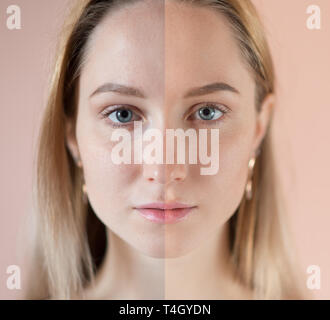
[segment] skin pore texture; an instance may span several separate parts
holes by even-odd
[[[108,245],[105,259],[96,277],[95,285],[86,289],[86,297],[93,299],[241,299],[251,298],[251,293],[243,288],[234,278],[233,269],[229,262],[228,235],[228,220],[236,210],[243,196],[248,174],[248,162],[258,147],[265,133],[274,98],[270,96],[264,101],[261,113],[257,113],[254,102],[255,82],[243,59],[226,19],[214,9],[197,7],[172,1],[141,1],[112,12],[97,26],[90,39],[79,82],[78,114],[75,132],[68,135],[68,145],[74,157],[81,159],[89,201],[96,214],[107,228]],[[134,120],[142,120],[143,129],[156,128],[164,132],[166,128],[219,129],[219,171],[214,175],[200,175],[200,165],[180,164],[114,164],[111,160],[111,150],[116,142],[109,140],[114,129],[109,118],[101,116],[105,109],[125,104],[134,112]],[[158,224],[145,219],[132,207],[153,202],[168,202],[177,201],[197,207],[182,221],[172,224]],[[145,95],[145,99],[111,92],[101,92],[90,97],[97,88],[108,82],[139,88]],[[212,124],[197,117],[197,111],[208,101],[227,108],[220,121]],[[239,93],[224,91],[186,98],[185,93],[193,88],[204,86],[216,82],[224,82],[237,89]],[[130,131],[133,127],[133,121],[124,127]]]

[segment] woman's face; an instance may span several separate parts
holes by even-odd
[[[240,55],[238,47],[223,16],[214,10],[183,5],[173,1],[163,3],[156,1],[142,1],[118,10],[108,15],[96,29],[90,40],[85,63],[80,77],[78,111],[76,127],[76,141],[68,143],[71,151],[81,157],[89,201],[99,219],[114,233],[133,247],[152,257],[178,257],[190,252],[214,232],[219,232],[239,205],[243,195],[248,173],[248,162],[262,138],[266,121],[255,111],[255,84]],[[141,121],[143,130],[153,128],[165,133],[166,128],[198,129],[219,129],[219,169],[215,175],[202,175],[200,169],[206,166],[199,164],[163,164],[114,164],[110,155],[117,142],[110,139],[118,124],[133,133],[134,120]],[[176,201],[196,207],[183,220],[172,223],[156,223],[145,218],[134,207],[154,202],[170,203]],[[145,97],[109,91],[104,87],[93,95],[95,91],[107,82],[137,88]],[[221,90],[207,93],[202,91],[188,97],[186,93],[193,89],[215,83],[225,83],[239,91]],[[207,103],[212,103],[216,108],[215,121],[201,118],[198,112]],[[124,105],[130,111],[131,121],[121,123],[113,110]],[[134,138],[132,133],[131,142],[142,137]]]

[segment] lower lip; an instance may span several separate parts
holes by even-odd
[[[153,222],[158,223],[168,224],[169,223],[175,223],[185,219],[187,216],[195,207],[190,207],[188,208],[184,208],[167,210],[155,209],[145,209],[147,208],[141,209],[137,209],[142,216],[147,219]]]

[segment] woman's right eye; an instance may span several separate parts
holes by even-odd
[[[111,125],[115,126],[116,127],[125,126],[132,122],[133,121],[137,121],[141,120],[141,117],[140,117],[133,111],[129,108],[125,107],[121,107],[114,110],[107,110],[103,112],[102,113],[102,114],[106,119],[111,121]]]

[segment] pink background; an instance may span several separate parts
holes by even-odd
[[[326,0],[254,0],[265,24],[275,63],[278,80],[278,100],[274,131],[277,143],[276,154],[280,164],[280,172],[283,179],[293,237],[297,248],[300,266],[305,272],[308,265],[318,265],[321,269],[321,289],[311,292],[317,299],[330,299],[330,259],[329,250],[330,234],[328,230],[330,223],[329,197],[330,193],[330,151],[329,147],[330,135],[329,125],[330,111],[330,2]],[[1,200],[0,205],[0,299],[19,299],[23,297],[29,263],[32,229],[31,225],[33,170],[35,147],[41,113],[45,104],[54,48],[59,27],[67,10],[65,6],[70,0],[47,1],[43,0],[0,0],[0,94],[1,98],[0,137],[1,154],[0,163],[1,180],[0,185]],[[20,5],[22,17],[22,30],[9,31],[6,26],[6,8],[12,4]],[[22,280],[22,290],[9,290],[6,286],[7,277],[6,270],[8,265],[20,265]],[[309,30],[306,26],[307,15],[306,10],[311,3],[321,7],[321,30]]]

